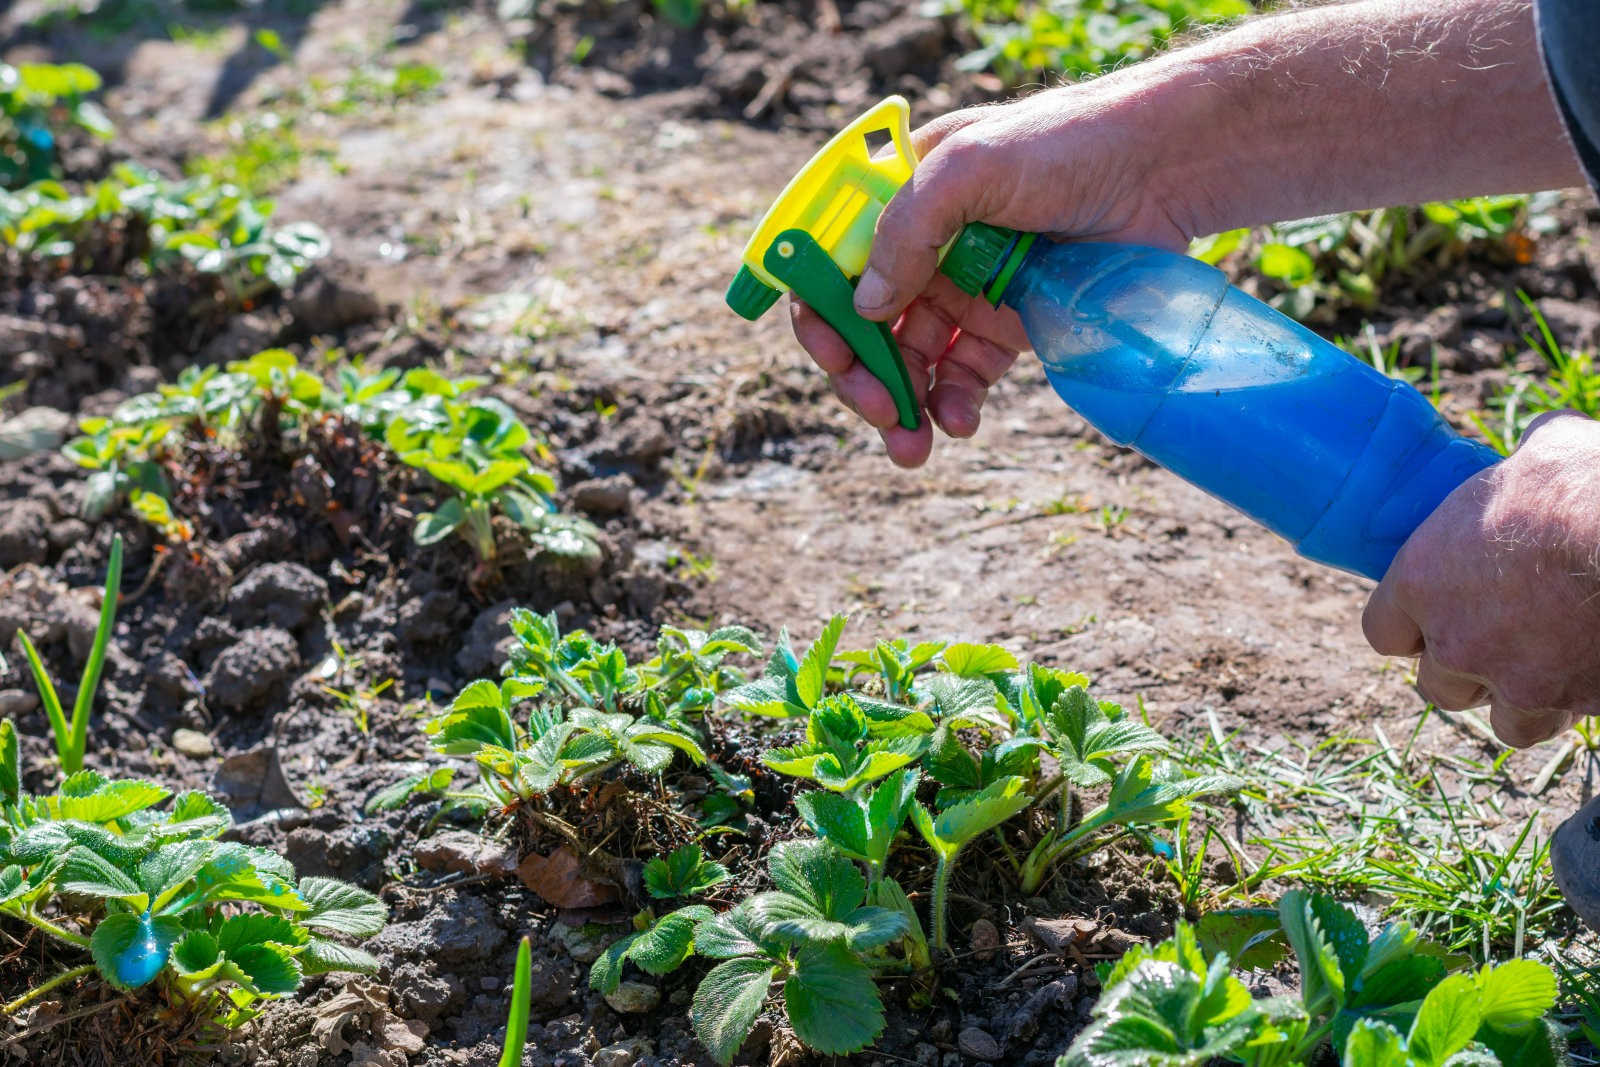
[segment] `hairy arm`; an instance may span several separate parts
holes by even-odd
[[[1174,145],[1182,155],[1163,173],[1190,188],[1162,193],[1171,202],[1189,201],[1189,218],[1179,220],[1193,235],[1300,216],[1437,199],[1583,184],[1583,177],[1559,117],[1536,46],[1530,0],[1364,0],[1250,20],[1239,28],[1163,58],[1143,73],[1149,107],[1174,109],[1194,132]]]

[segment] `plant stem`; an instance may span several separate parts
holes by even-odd
[[[115,535],[112,544],[100,616],[91,649],[74,704],[69,745],[63,759],[63,770],[70,775],[81,769],[85,752],[90,709],[99,683],[107,648],[116,617],[123,565],[123,547],[120,535]]]
[[[95,966],[92,962],[63,972],[8,1003],[0,1006],[0,1014],[12,1015],[28,1004],[60,985],[94,972]]]
[[[20,912],[11,912],[16,916],[61,940],[78,948],[87,949],[91,946],[89,939],[80,935],[73,933],[34,913],[30,910],[24,910]]]
[[[941,854],[938,858],[934,879],[931,906],[931,913],[933,929],[933,947],[940,951],[948,951],[946,917],[950,877],[953,867],[954,855],[947,857]]]

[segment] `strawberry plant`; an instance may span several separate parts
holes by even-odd
[[[635,932],[612,944],[591,966],[590,987],[604,993],[614,992],[619,986],[625,960],[630,960],[648,974],[661,975],[676,969],[692,954],[695,926],[714,917],[711,909],[703,905],[688,905],[657,917],[652,907],[644,909],[634,917]],[[643,880],[650,897],[666,900],[698,896],[728,878],[728,872],[722,865],[705,860],[700,846],[690,842],[664,857],[655,857],[644,867]]]
[[[910,928],[904,913],[866,904],[866,884],[859,870],[825,841],[785,841],[769,853],[769,872],[777,889],[748,898],[729,911],[700,923],[692,933],[695,953],[723,961],[709,971],[693,996],[692,1016],[696,1033],[718,1063],[729,1064],[780,982],[782,1009],[799,1040],[823,1055],[846,1055],[868,1046],[882,1031],[886,1021],[873,975],[889,961],[876,952],[902,938]]]
[[[271,349],[221,367],[185,368],[176,382],[126,400],[110,416],[80,419],[81,436],[67,443],[63,453],[90,472],[84,507],[87,517],[102,517],[124,497],[147,494],[135,512],[173,539],[185,526],[162,505],[171,492],[164,469],[187,444],[217,442],[239,449],[252,440],[283,441],[285,433],[301,433],[317,420],[344,417],[360,427],[369,437],[387,442],[402,461],[431,475],[446,493],[442,507],[418,517],[415,539],[429,545],[460,529],[485,562],[496,557],[492,515],[501,510],[522,526],[535,550],[555,558],[593,560],[600,552],[593,527],[581,519],[554,513],[552,476],[534,466],[525,452],[537,447],[531,433],[501,401],[465,398],[477,379],[450,380],[426,368],[364,377],[351,367],[340,367],[332,384],[302,367],[288,350]]]
[[[117,164],[108,178],[83,185],[76,194],[60,182],[46,179],[0,195],[0,237],[24,254],[65,261],[84,272],[120,272],[135,261],[151,271],[186,269],[215,278],[236,303],[247,303],[273,288],[286,289],[307,266],[326,255],[330,247],[326,235],[311,223],[299,222],[280,227],[269,224],[273,203],[248,197],[236,187],[199,177],[175,183],[135,164]]]
[[[116,988],[133,989],[158,981],[175,997],[229,1027],[253,1017],[260,1000],[293,994],[305,976],[333,971],[374,972],[377,960],[331,935],[367,937],[385,925],[385,909],[373,894],[330,878],[297,877],[288,862],[269,850],[218,840],[232,825],[226,808],[195,791],[176,796],[162,786],[136,779],[109,780],[89,770],[69,775],[54,794],[35,796],[22,792],[15,726],[0,721],[0,914],[32,925],[55,940],[88,953],[92,961],[54,978],[4,1008],[8,1013],[70,979],[96,972]]]
[[[100,138],[111,138],[114,129],[101,108],[87,97],[100,89],[102,80],[94,70],[77,63],[60,64],[26,63],[14,66],[0,61],[0,189],[53,177],[57,172],[57,143],[65,129],[78,128]]]
[[[1237,937],[1226,913],[1213,913],[1199,931],[1181,921],[1174,936],[1160,945],[1135,947],[1112,966],[1102,966],[1102,992],[1091,1023],[1058,1062],[1058,1067],[1103,1067],[1204,1064],[1220,1059],[1259,1067],[1311,1063],[1329,1045],[1342,1063],[1354,1067],[1459,1067],[1488,1064],[1548,1067],[1569,1063],[1561,1028],[1545,1016],[1556,1002],[1556,978],[1547,966],[1525,958],[1452,975],[1448,968],[1458,961],[1424,941],[1405,923],[1390,924],[1373,939],[1352,911],[1324,896],[1292,890],[1280,901],[1275,923],[1251,912],[1237,916]],[[1293,950],[1302,974],[1300,995],[1256,1000],[1232,971],[1233,957],[1219,944],[1254,955],[1253,966],[1271,966],[1267,934],[1279,935]]]
[[[718,690],[736,678],[721,665],[728,653],[755,650],[753,633],[738,626],[707,632],[667,628],[660,638],[661,654],[644,665],[633,666],[617,646],[599,643],[583,630],[563,635],[553,614],[542,616],[519,608],[512,613],[511,628],[518,640],[504,668],[507,677],[498,683],[484,678],[470,684],[426,727],[438,752],[473,757],[481,772],[478,788],[456,799],[505,807],[542,796],[561,786],[597,777],[619,765],[650,776],[663,773],[678,753],[701,765],[707,760],[696,722],[710,706]]]
[[[24,630],[17,630],[17,640],[21,645],[54,735],[56,751],[64,773],[71,775],[81,770],[86,749],[89,714],[99,682],[120,596],[123,549],[121,537],[117,535],[113,539],[99,618],[88,658],[76,692],[71,718],[66,717],[59,695],[36,649]]]

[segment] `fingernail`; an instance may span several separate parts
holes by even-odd
[[[878,310],[888,303],[892,294],[889,284],[875,269],[868,268],[863,273],[855,289],[854,302],[856,308],[863,312]]]

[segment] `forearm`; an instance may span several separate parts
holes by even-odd
[[[1254,19],[1231,31],[1104,79],[1095,91],[1123,95],[1133,117],[1157,117],[1174,135],[1162,140],[1171,156],[1154,171],[1172,186],[1158,195],[1167,204],[1184,204],[1194,217],[1174,221],[1196,234],[1314,214],[1454,197],[1580,185],[1583,178],[1550,94],[1536,46],[1531,0],[1363,0]]]

